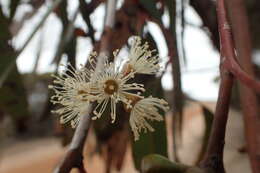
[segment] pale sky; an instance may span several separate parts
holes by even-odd
[[[185,32],[184,41],[187,59],[187,64],[182,66],[182,84],[184,92],[188,93],[192,97],[199,100],[216,100],[218,88],[217,84],[213,82],[214,78],[218,75],[219,56],[212,46],[210,41],[205,32],[198,27],[186,25]],[[42,26],[43,34],[38,32],[17,60],[18,70],[23,73],[31,72],[33,68],[35,61],[38,47],[38,43],[41,38],[43,39],[43,47],[41,53],[41,57],[37,71],[37,72],[41,73],[53,71],[56,68],[50,64],[53,58],[57,44],[59,40],[60,34],[62,27],[61,23],[55,14],[51,14],[46,21],[43,27]],[[17,36],[13,40],[14,46],[18,49],[21,47],[33,29],[46,11],[46,5],[45,7],[40,8],[36,15],[28,21],[25,24]],[[147,29],[151,32],[159,46],[159,54],[166,62],[167,54],[168,54],[165,41],[158,26],[153,23],[149,23]],[[77,43],[77,65],[85,62],[87,56],[92,49],[90,39],[86,38],[78,38]],[[104,6],[102,5],[95,10],[94,14],[90,15],[94,26],[97,32],[95,35],[96,38],[99,38],[102,32],[102,28],[104,19]],[[188,22],[198,26],[202,25],[199,18],[192,8],[188,7],[185,14],[185,18]],[[172,88],[171,68],[168,68],[162,80],[163,87],[166,89]],[[15,18],[19,20],[25,12],[31,10],[30,5],[23,5],[18,8]],[[69,6],[68,10],[70,18],[72,16],[78,4],[78,1],[69,1]],[[76,19],[75,25],[87,30],[87,27],[84,23],[82,18],[79,14]],[[0,0],[5,9],[5,0]],[[163,17],[165,23],[167,23],[167,16]],[[208,69],[200,72],[198,69]]]

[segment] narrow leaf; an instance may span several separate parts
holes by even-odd
[[[143,160],[142,159],[142,164],[141,169],[143,173],[185,173],[186,171],[189,167],[185,165],[178,163],[172,162],[166,158],[162,156],[155,154],[150,154],[152,155],[145,156]]]
[[[163,122],[151,122],[152,127],[156,130],[153,132],[142,133],[140,134],[140,138],[139,140],[132,143],[133,151],[133,156],[135,165],[137,169],[140,169],[141,165],[141,161],[143,157],[149,154],[156,153],[164,156],[167,157],[167,145],[166,128],[165,121],[161,121]],[[149,80],[150,82],[146,84],[147,88],[148,88],[144,96],[148,96],[152,95],[155,97],[161,98],[163,97],[163,93],[160,81],[160,79],[156,79],[155,77],[150,77]],[[143,79],[148,77],[141,76],[139,77],[143,80],[145,80]],[[160,113],[164,116],[162,112]]]

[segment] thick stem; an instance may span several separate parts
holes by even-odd
[[[255,92],[247,86],[244,86],[243,83],[240,83],[240,93],[242,108],[244,116],[245,124],[245,132],[247,143],[247,147],[249,154],[252,169],[254,173],[260,173],[260,135],[259,136],[260,128],[260,119],[259,104],[257,101],[257,97]],[[251,44],[251,40],[248,21],[246,13],[245,5],[243,0],[228,0],[226,2],[228,9],[235,45],[236,47],[238,60],[245,72],[254,78],[254,73],[253,66],[251,58],[251,50],[252,52]]]
[[[220,40],[221,62],[220,66],[221,76],[221,82],[219,91],[219,95],[216,108],[213,124],[208,146],[207,151],[202,162],[201,163],[201,167],[212,170],[214,172],[219,173],[223,173],[225,172],[223,164],[223,152],[225,140],[226,125],[228,117],[228,113],[233,83],[233,76],[226,68],[226,64],[229,62],[228,59],[231,58],[235,59],[234,48],[231,37],[230,28],[226,16],[226,12],[224,2],[224,0],[218,0],[217,3],[218,25],[220,34]]]
[[[201,18],[203,22],[203,26],[204,24],[209,30],[210,31],[212,40],[215,46],[219,47],[218,31],[217,27],[215,7],[215,3],[213,1],[205,0],[190,0],[190,3],[197,12]],[[260,81],[257,80],[243,70],[237,62],[236,60],[231,57],[229,59],[229,63],[226,63],[227,67],[232,74],[241,82],[246,85],[250,88],[254,89],[256,92],[260,93]],[[238,32],[242,34],[241,37],[243,37],[244,33],[245,33],[241,28],[240,17],[243,21],[246,18],[242,16],[238,12],[238,8],[234,8],[233,1],[227,1],[230,8],[227,8],[233,11],[229,13],[238,19],[238,23],[236,27],[234,27]],[[245,49],[249,49],[247,48],[251,46],[250,42],[248,45],[246,44],[244,46]],[[247,41],[242,41],[245,39],[237,39],[244,43],[248,43]],[[238,3],[241,4],[241,2]]]
[[[225,141],[226,124],[227,124],[228,115],[230,100],[232,91],[233,81],[233,76],[229,72],[224,69],[222,69],[221,73],[221,82],[219,90],[219,94],[214,117],[211,133],[209,140],[208,147],[206,153],[202,162],[201,161],[201,165],[204,169],[205,168],[213,169],[214,172],[221,173],[226,171],[224,171],[223,160],[223,152]]]

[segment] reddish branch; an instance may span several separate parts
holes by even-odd
[[[259,104],[257,101],[256,93],[248,87],[240,85],[240,94],[242,106],[245,122],[245,131],[247,142],[247,151],[248,149],[252,169],[254,173],[260,173],[260,135],[259,136],[260,128],[260,115]],[[230,19],[231,23],[232,31],[237,52],[238,61],[239,61],[242,67],[246,72],[252,76],[254,76],[254,70],[251,61],[251,50],[252,52],[249,26],[245,6],[243,0],[230,0],[226,2],[228,9]]]
[[[237,63],[236,58],[235,60],[233,56],[229,58],[228,57],[227,63],[225,63],[226,68],[228,68],[233,75],[242,83],[246,85],[248,87],[254,90],[255,92],[260,93],[260,81],[256,79],[251,76],[241,68],[241,66]],[[248,43],[243,40],[240,41],[242,41],[246,44]],[[242,63],[241,64],[244,66]]]
[[[220,65],[221,75],[221,81],[216,109],[214,119],[211,133],[207,150],[204,158],[201,163],[201,167],[212,170],[214,172],[219,173],[223,173],[225,172],[223,164],[223,152],[225,140],[226,125],[227,121],[230,101],[233,83],[233,75],[225,68],[229,58],[235,58],[234,47],[232,41],[231,34],[228,22],[226,17],[226,13],[225,9],[224,0],[217,0],[217,6],[218,24],[220,35],[220,41],[221,61]]]
[[[218,30],[216,24],[215,5],[213,1],[205,0],[191,0],[190,3],[201,17],[204,25],[208,28],[211,34],[211,38],[215,46],[216,44],[219,49],[218,43],[219,44],[218,34]],[[227,67],[236,77],[238,79],[243,83],[249,87],[260,93],[260,81],[255,80],[252,76],[248,75],[245,71],[242,70],[240,66],[237,62],[233,57],[231,57],[227,60],[230,62],[224,64],[228,66]],[[230,9],[237,9],[233,7],[235,6],[230,5]],[[240,26],[236,27],[237,29],[242,28]],[[243,43],[249,43],[244,40]],[[230,4],[232,2],[228,1],[229,5]],[[244,33],[243,31],[239,33]],[[238,13],[234,13],[232,14],[236,14]],[[247,46],[245,45],[245,47],[249,47]]]
[[[256,135],[259,130],[259,114],[258,114],[255,96],[249,87],[256,90],[254,91],[259,91],[260,86],[259,82],[255,80],[240,68],[236,60],[236,55],[234,51],[235,49],[231,35],[231,30],[228,22],[224,0],[218,0],[217,5],[218,23],[220,35],[221,49],[221,82],[218,100],[211,134],[206,155],[200,165],[204,168],[208,168],[216,172],[224,172],[223,161],[223,151],[226,125],[233,81],[233,75],[244,84],[248,87],[246,87],[242,86],[243,105],[247,116],[245,116],[246,124],[246,129],[249,148],[251,149],[250,155],[254,172],[258,173],[260,169],[259,148],[260,137]],[[251,56],[251,52],[249,35],[248,26],[245,16],[245,12],[240,3],[235,3],[228,0],[228,2],[233,5],[228,6],[233,9],[239,10],[239,12],[234,14],[237,26],[233,27],[235,31],[235,40],[238,56],[244,57],[243,63],[248,71],[252,73],[250,58]],[[241,20],[244,22],[241,28]],[[240,32],[236,31],[240,28]]]
[[[229,72],[222,68],[221,73],[221,82],[220,86],[218,99],[212,127],[212,129],[206,153],[200,165],[204,168],[209,169],[213,169],[214,172],[219,173],[223,173],[225,172],[223,164],[223,151],[225,142],[225,138],[226,126],[228,115],[230,100],[232,91],[233,81],[233,76]]]

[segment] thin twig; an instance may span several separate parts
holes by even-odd
[[[43,47],[44,35],[44,31],[43,33],[44,28],[42,27],[40,31],[41,32],[40,34],[40,38],[37,49],[37,53],[35,62],[32,72],[35,76],[36,74],[37,68],[38,68],[41,55],[41,54]]]
[[[185,18],[186,2],[186,0],[181,0],[181,9],[180,13],[181,25],[181,30],[180,34],[181,32],[180,36],[181,34],[180,38],[181,36],[180,40],[181,44],[180,42],[181,48],[182,58],[185,65],[187,65],[187,60],[185,48],[184,39],[185,27],[186,27],[185,23],[186,25]]]
[[[76,9],[75,13],[74,13],[72,18],[69,22],[67,26],[64,25],[62,26],[67,28],[65,29],[63,34],[61,35],[63,36],[59,42],[58,47],[55,53],[55,55],[52,61],[52,64],[56,63],[58,64],[60,62],[61,56],[63,52],[63,51],[66,46],[71,40],[74,35],[73,36],[73,32],[75,28],[74,24],[79,13],[79,9]]]

